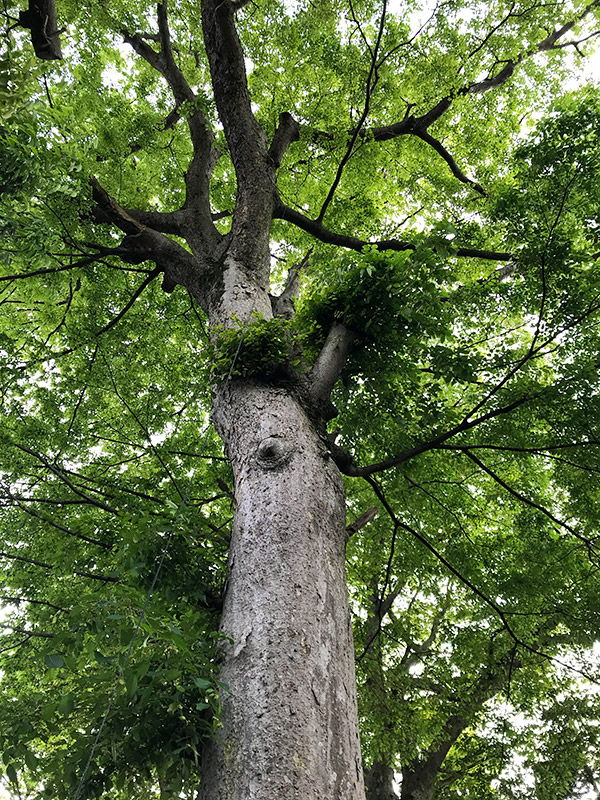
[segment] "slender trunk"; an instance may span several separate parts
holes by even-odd
[[[222,727],[219,740],[206,747],[201,800],[364,800],[357,715],[353,645],[345,577],[345,505],[342,478],[302,407],[287,390],[243,380],[225,383],[214,402],[215,422],[231,458],[235,479],[235,517],[221,630],[229,640],[223,645],[221,679],[228,688],[222,692]]]

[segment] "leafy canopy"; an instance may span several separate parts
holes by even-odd
[[[171,2],[168,21],[177,65],[196,99],[175,102],[170,85],[140,52],[161,42],[155,7],[140,0],[110,4],[65,0],[57,4],[65,59],[54,63],[36,61],[26,31],[13,28],[4,41],[0,65],[1,396],[0,501],[2,508],[2,684],[0,746],[4,786],[13,797],[69,797],[77,790],[118,677],[123,670],[81,797],[195,796],[203,739],[218,734],[218,618],[232,514],[230,469],[209,420],[211,381],[249,377],[284,383],[309,369],[335,322],[353,331],[356,342],[334,390],[336,445],[346,450],[349,522],[375,503],[380,514],[350,538],[347,567],[354,617],[365,765],[386,764],[408,780],[444,750],[435,790],[445,798],[573,797],[598,771],[596,665],[590,656],[600,625],[597,577],[600,263],[600,96],[594,87],[562,92],[570,70],[566,53],[583,48],[598,22],[598,4],[453,1],[428,9],[408,1],[391,8],[368,0],[246,4],[236,16],[255,116],[271,141],[286,111],[299,125],[278,172],[279,207],[272,224],[271,292],[281,295],[290,269],[299,275],[300,290],[289,315],[252,319],[211,334],[205,313],[185,288],[163,293],[155,264],[123,254],[123,237],[101,217],[90,175],[125,209],[174,213],[186,200],[192,145],[187,124],[199,109],[213,127],[218,152],[209,194],[217,228],[227,234],[236,199],[235,173],[213,96],[197,1]],[[130,643],[162,558],[160,575],[130,654]],[[7,3],[6,26],[19,14]],[[186,238],[166,232],[185,248]]]

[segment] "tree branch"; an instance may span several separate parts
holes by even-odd
[[[345,153],[338,166],[333,182],[323,203],[317,218],[317,223],[322,223],[326,212],[333,199],[336,190],[341,180],[344,168],[352,156],[355,144],[369,113],[371,98],[372,93],[378,81],[378,70],[377,59],[384,29],[387,10],[387,0],[383,0],[383,6],[375,45],[371,52],[371,63],[367,79],[364,108],[358,123],[352,134]]]
[[[417,531],[398,518],[389,504],[377,481],[369,476],[364,477],[384,507],[395,527],[403,529],[412,535],[426,547],[444,566],[496,613],[502,621],[507,631],[515,641],[518,641],[509,624],[502,609],[497,604],[474,585],[469,579],[464,576],[423,536]]]
[[[188,224],[188,230],[198,229],[205,240],[212,241],[217,233],[210,218],[209,181],[212,169],[211,162],[212,147],[214,138],[203,111],[198,106],[198,100],[174,58],[168,22],[168,13],[167,0],[160,0],[157,5],[160,51],[158,52],[148,45],[140,34],[122,30],[123,38],[144,60],[164,77],[172,92],[178,108],[186,103],[189,109],[186,116],[193,148],[193,157],[186,173],[186,200],[183,209],[193,209],[199,214],[193,225]],[[172,225],[175,219],[180,225],[184,219],[180,216],[169,220],[162,224]],[[176,232],[159,228],[154,229],[165,233]],[[149,221],[150,227],[155,227]]]
[[[13,632],[27,635],[28,637],[53,638],[55,634],[42,632],[30,631],[21,628],[6,624],[0,624],[0,628],[13,631]]]
[[[566,46],[579,44],[579,41],[562,43],[558,41],[577,24],[585,19],[592,10],[600,5],[600,0],[592,0],[575,19],[561,26],[542,40],[508,60],[496,62],[495,66],[505,64],[498,72],[480,81],[473,81],[455,90],[440,100],[427,112],[418,116],[407,114],[403,120],[387,125],[363,129],[360,136],[377,141],[386,141],[399,136],[411,134],[419,136],[444,115],[458,97],[481,94],[503,85],[511,78],[517,67],[529,58],[539,53],[559,49]],[[591,37],[585,37],[582,41]]]
[[[1,649],[0,650],[0,654],[13,650],[25,644],[31,639],[31,635],[27,635],[24,639],[14,645],[10,645]]]
[[[126,314],[143,292],[148,285],[157,277],[161,270],[158,267],[152,271],[135,291],[128,302],[118,314],[99,330],[95,334],[97,337],[105,333],[115,326]]]
[[[123,211],[142,226],[151,228],[161,233],[179,236],[184,236],[183,228],[184,222],[184,216],[180,210],[171,212],[145,211],[141,210],[124,208]]]
[[[282,219],[295,225],[320,241],[360,252],[366,247],[376,246],[379,251],[389,250],[396,251],[416,250],[416,246],[412,243],[395,239],[375,241],[363,240],[349,235],[336,233],[325,228],[316,220],[311,219],[280,201],[275,207],[273,215],[274,219]],[[508,262],[514,257],[509,253],[467,248],[459,248],[452,254],[457,257],[476,258],[488,260]]]
[[[19,25],[31,31],[31,40],[36,56],[43,60],[63,59],[58,27],[55,0],[29,0],[28,10],[19,12]]]
[[[548,509],[533,501],[512,487],[476,456],[466,448],[461,451],[474,462],[483,471],[493,479],[497,483],[519,501],[538,511],[547,517],[558,526],[568,531],[585,545],[591,562],[596,565],[599,563],[592,558],[593,552],[598,549],[593,546],[591,541],[578,532],[570,525],[552,514]]]
[[[349,538],[372,521],[378,513],[378,508],[374,506],[370,508],[351,523],[346,526],[347,537]]]
[[[425,130],[420,130],[416,129],[414,134],[423,141],[431,146],[446,162],[450,168],[454,176],[461,182],[470,186],[481,195],[485,197],[486,193],[479,183],[467,177],[460,169],[452,156],[441,143],[441,142],[432,136]]]
[[[237,179],[237,197],[232,226],[232,254],[241,262],[252,266],[260,282],[266,286],[269,270],[268,257],[269,228],[274,197],[275,177],[275,161],[269,157],[267,138],[252,112],[243,51],[235,25],[235,8],[230,0],[202,0],[201,5],[204,41],[208,57],[216,106],[229,148]],[[275,156],[280,155],[282,142],[276,142]]]
[[[80,497],[86,502],[112,514],[119,516],[118,511],[99,500],[92,498],[84,492],[77,488],[69,479],[60,467],[50,461],[41,454],[12,440],[7,437],[3,437],[5,441],[22,452],[32,456],[64,483],[75,494]]]
[[[71,270],[76,268],[84,266],[97,260],[93,258],[86,258],[78,262],[60,267],[39,269],[26,273],[15,274],[6,276],[0,276],[0,282],[17,280],[65,271]]]
[[[0,557],[19,561],[47,569],[53,569],[54,565],[48,563],[18,555],[5,552],[0,552]]]
[[[331,403],[329,398],[332,390],[339,377],[357,338],[357,334],[339,322],[335,322],[330,329],[322,348],[313,366],[306,376],[309,394],[316,406],[325,412],[326,418],[330,419],[337,414],[337,410]]]
[[[277,297],[271,296],[271,303],[274,316],[279,316],[288,319],[293,319],[295,311],[294,308],[294,301],[298,294],[300,286],[300,275],[306,268],[313,250],[312,246],[299,264],[295,264],[290,267],[283,292]]]
[[[69,613],[70,610],[54,604],[48,601],[8,595],[0,594],[0,599],[4,600],[11,603],[18,604],[25,602],[37,605],[43,605],[64,613]]]
[[[449,562],[422,534],[398,518],[389,504],[375,478],[368,476],[365,478],[382,504],[394,525],[405,530],[413,536],[427,549],[464,585],[468,588],[497,614],[503,625],[504,629],[517,646],[547,661],[555,663],[581,675],[595,684],[599,683],[591,674],[579,669],[524,641],[514,632],[508,621],[507,616],[510,612],[506,612]]]
[[[103,575],[81,571],[73,571],[73,574],[80,577],[87,578],[100,581],[106,583],[119,583],[120,579],[116,577]]]
[[[346,475],[365,477],[401,464],[422,453],[435,449],[451,438],[467,430],[474,428],[491,419],[511,412],[522,405],[536,398],[538,394],[523,397],[507,405],[492,410],[472,420],[466,419],[446,432],[435,437],[427,442],[423,442],[397,455],[380,462],[361,467],[353,463],[342,470]]]
[[[230,0],[202,0],[201,4],[204,37],[210,68],[216,104],[239,181],[246,182],[252,175],[257,166],[266,154],[266,137],[252,113],[243,52],[234,21],[235,10]]]
[[[11,497],[15,505],[30,516],[35,518],[56,529],[82,541],[98,546],[106,550],[112,550],[111,544],[86,536],[62,525],[54,520],[45,516],[31,508],[27,507],[17,500]]]
[[[118,248],[100,248],[107,254],[117,255],[127,263],[139,264],[147,260],[154,261],[160,272],[164,272],[163,289],[168,292],[173,290],[177,284],[185,285],[202,305],[206,288],[202,279],[204,275],[204,264],[198,257],[193,255],[176,242],[161,233],[146,226],[134,216],[139,212],[131,212],[119,205],[99,183],[96,178],[91,177],[90,181],[93,187],[93,197],[104,212],[107,218],[126,234]]]
[[[299,139],[300,126],[289,112],[282,112],[279,116],[279,123],[274,135],[268,152],[276,167],[279,167],[286,152],[291,143]]]
[[[164,77],[172,92],[178,106],[186,101],[195,103],[196,96],[174,60],[171,44],[167,16],[167,0],[160,0],[157,5],[157,16],[159,32],[160,51],[158,52],[148,45],[141,34],[131,32],[124,28],[120,31],[126,43],[152,67]]]
[[[154,446],[150,432],[140,419],[131,406],[122,395],[116,383],[114,375],[110,365],[105,358],[104,360],[109,373],[110,378],[115,394],[123,405],[131,415],[144,434],[151,450],[161,465],[181,500],[184,500],[185,495],[179,487],[177,482],[156,447]]]

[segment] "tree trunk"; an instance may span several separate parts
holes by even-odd
[[[229,640],[223,644],[220,678],[228,688],[222,692],[222,725],[219,741],[208,744],[204,759],[201,800],[364,800],[357,712],[353,646],[344,565],[346,540],[344,491],[341,477],[304,409],[287,390],[250,381],[233,381],[224,383],[214,402],[215,423],[226,445],[233,466],[235,482],[235,513],[221,630]]]
[[[416,768],[412,770],[409,769],[403,770],[403,774],[401,800],[433,800],[434,796],[434,784],[438,774],[439,766],[428,764],[421,764]]]
[[[393,788],[394,770],[386,764],[380,761],[374,761],[371,767],[365,773],[365,780],[366,796],[367,800],[399,800]]]

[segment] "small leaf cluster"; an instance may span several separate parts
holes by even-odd
[[[353,355],[352,366],[361,373],[380,372],[392,355],[408,348],[422,337],[441,336],[444,317],[441,299],[443,295],[441,288],[446,268],[441,256],[428,246],[415,251],[381,253],[374,247],[366,247],[361,254],[344,255],[334,264],[327,266],[327,280],[323,281],[323,268],[320,264],[318,278],[310,280],[299,306],[295,324],[303,345],[309,352],[318,348],[331,325],[338,320],[359,335],[361,343]]]
[[[290,321],[277,317],[266,319],[256,313],[249,324],[244,325],[240,322],[236,326],[222,330],[218,335],[213,346],[212,375],[217,379],[240,377],[254,377],[265,380],[281,377],[290,363],[291,340]]]

